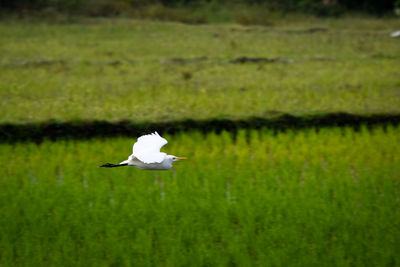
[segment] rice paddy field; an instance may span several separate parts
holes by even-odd
[[[398,266],[400,262],[399,250],[400,244],[400,130],[398,126],[384,126],[371,129],[333,128],[310,129],[298,131],[274,132],[270,129],[252,130],[241,130],[235,135],[227,132],[203,134],[199,132],[183,133],[165,137],[171,141],[163,150],[179,156],[188,156],[188,160],[177,164],[172,171],[144,171],[129,167],[106,169],[97,167],[102,163],[123,161],[130,152],[134,139],[121,138],[34,143],[0,144],[0,211],[0,265],[5,266],[329,266]]]
[[[266,26],[222,23],[197,25],[118,18],[112,19],[77,18],[73,21],[58,23],[36,20],[0,19],[0,156],[0,266],[351,266],[400,266],[400,125],[400,52],[399,39],[390,38],[389,33],[400,28],[400,20],[392,18],[345,17],[338,19],[304,18],[295,21],[289,17],[274,20]],[[312,122],[297,129],[286,124],[283,131],[258,125],[256,129],[235,128],[234,132],[213,128],[176,130],[156,129],[170,142],[162,149],[169,154],[188,157],[188,161],[176,163],[170,171],[145,171],[130,167],[106,169],[98,166],[107,162],[117,163],[127,158],[137,137],[89,138],[85,126],[117,125],[124,120],[137,125],[172,125],[188,119],[197,122],[222,118],[226,121],[245,120],[255,117],[267,120],[281,113],[300,118],[339,113],[352,114],[356,125],[341,127],[315,127]],[[393,124],[378,122],[360,126],[356,116],[391,115]],[[13,137],[10,129],[21,136],[34,136],[35,143]],[[70,135],[61,129],[79,122]],[[55,136],[36,136],[50,128]],[[80,134],[88,140],[75,140],[66,136],[80,138]]]
[[[294,21],[287,17],[268,26],[225,24],[196,25],[123,19],[83,19],[78,23],[32,23],[21,21],[0,21],[0,123],[29,123],[46,121],[52,119],[65,121],[78,120],[99,120],[116,121],[125,119],[144,122],[176,121],[187,118],[194,119],[206,119],[218,117],[237,118],[246,118],[250,116],[269,117],[277,112],[299,115],[339,112],[358,114],[400,114],[400,51],[399,40],[389,37],[390,32],[400,28],[399,19],[356,18],[318,19],[312,18]]]

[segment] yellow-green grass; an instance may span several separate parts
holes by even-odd
[[[179,156],[187,156],[189,160],[177,163],[173,170],[164,172],[144,171],[129,167],[107,169],[97,167],[102,163],[123,161],[130,152],[134,139],[120,138],[107,140],[47,142],[38,145],[31,143],[11,145],[0,144],[0,262],[2,266],[284,266],[394,266],[400,265],[400,201],[399,197],[400,149],[400,128],[389,126],[385,129],[378,127],[370,131],[363,127],[358,133],[349,128],[291,131],[275,134],[266,129],[258,131],[240,131],[235,138],[228,133],[203,135],[198,132],[166,136],[170,142],[163,150]]]
[[[336,112],[346,112],[358,114],[389,113],[400,113],[399,77],[400,51],[399,40],[389,37],[390,32],[400,27],[400,20],[386,19],[314,19],[301,21],[278,21],[276,25],[267,27],[224,24],[194,26],[175,23],[166,23],[121,19],[87,20],[74,24],[25,23],[16,21],[1,21],[0,26],[0,122],[20,123],[53,119],[67,120],[92,119],[115,121],[126,119],[137,121],[154,121],[177,120],[184,118],[203,119],[221,116],[237,118],[252,116],[268,117],[275,112],[283,112],[297,115]],[[275,63],[232,64],[228,61],[241,56],[254,57],[281,58]]]

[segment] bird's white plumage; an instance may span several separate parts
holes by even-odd
[[[392,32],[390,36],[394,38],[400,37],[400,30],[399,30]]]
[[[102,165],[99,167],[110,167],[132,166],[140,169],[147,170],[170,170],[173,166],[173,162],[187,159],[184,157],[177,157],[172,155],[168,155],[164,152],[160,152],[161,147],[168,143],[166,139],[163,138],[156,132],[139,137],[137,141],[133,146],[133,153],[129,156],[127,160],[123,161],[118,164],[114,164],[108,163]]]
[[[151,134],[140,136],[137,141],[133,146],[133,150],[131,157],[135,157],[139,160],[146,164],[155,163],[160,163],[166,158],[166,153],[160,152],[160,150],[164,145],[168,143],[167,140],[162,137],[156,132]]]

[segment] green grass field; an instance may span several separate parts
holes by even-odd
[[[110,169],[98,168],[101,163],[123,161],[130,153],[134,140],[125,138],[104,140],[45,142],[39,145],[31,143],[11,145],[0,144],[0,212],[0,266],[322,266],[398,266],[400,262],[400,197],[399,179],[400,167],[400,127],[387,126],[356,132],[349,128],[323,128],[274,134],[269,130],[240,131],[235,138],[228,133],[203,135],[198,132],[166,136],[171,142],[163,149],[171,154],[188,157],[189,161],[177,163],[173,170],[164,172],[144,171],[129,167]]]
[[[135,139],[120,138],[15,143],[0,145],[0,266],[345,266],[400,266],[400,126],[382,125],[371,128],[310,128],[276,133],[273,129],[240,130],[236,133],[201,133],[193,130],[168,136],[169,144],[163,149],[171,154],[189,157],[188,161],[179,163],[170,171],[143,171],[130,167],[107,169],[98,166],[107,162],[119,163],[129,155]],[[272,18],[270,26],[242,26],[234,24],[191,25],[140,20],[74,18],[75,23],[55,23],[6,19],[0,20],[0,125],[27,124],[35,136],[35,123],[55,119],[56,123],[79,120],[133,121],[146,123],[217,118],[245,119],[252,116],[270,118],[283,112],[298,116],[342,112],[364,115],[400,114],[400,39],[389,38],[389,33],[400,28],[399,19],[350,18],[328,19],[286,17]],[[272,62],[232,63],[236,58],[267,58]],[[55,123],[52,132],[62,137]]]
[[[399,20],[391,19],[381,20],[368,18],[314,19],[298,21],[278,21],[272,26],[241,26],[233,24],[191,25],[120,19],[85,19],[75,24],[26,23],[19,21],[4,20],[0,24],[0,96],[2,100],[0,107],[0,122],[22,123],[56,119],[63,120],[96,119],[114,121],[125,119],[136,121],[155,121],[178,120],[184,118],[201,119],[218,117],[243,118],[250,116],[267,117],[279,111],[296,115],[338,112],[346,112],[358,114],[400,113],[399,77],[400,51],[399,40],[388,37],[390,32],[400,27]],[[272,63],[233,64],[229,61],[241,56],[280,59]]]

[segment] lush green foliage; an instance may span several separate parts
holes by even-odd
[[[176,155],[189,157],[189,161],[177,163],[175,169],[165,172],[142,171],[131,167],[104,169],[97,166],[105,162],[119,162],[127,156],[134,140],[126,139],[97,140],[82,142],[67,141],[55,143],[0,145],[0,213],[0,265],[5,266],[213,266],[352,266],[395,266],[400,264],[398,249],[400,245],[399,175],[400,171],[400,129],[388,126],[386,130],[379,128],[357,132],[346,128],[311,130],[273,134],[270,130],[242,131],[234,138],[228,133],[203,135],[197,132],[172,136],[165,150]]]
[[[85,119],[104,119],[113,121],[123,119],[161,121],[184,118],[207,118],[219,116],[243,117],[252,116],[268,116],[276,111],[297,114],[304,114],[341,111],[360,114],[383,113],[400,113],[400,97],[398,90],[400,83],[399,55],[400,51],[397,40],[387,37],[390,31],[399,27],[399,20],[346,19],[342,20],[312,20],[278,22],[277,26],[268,27],[225,25],[188,26],[183,24],[125,20],[86,20],[79,24],[31,24],[7,22],[0,23],[0,96],[3,102],[0,106],[0,122],[44,121],[51,118],[64,120]],[[233,64],[229,61],[241,56],[274,58],[276,62]]]

